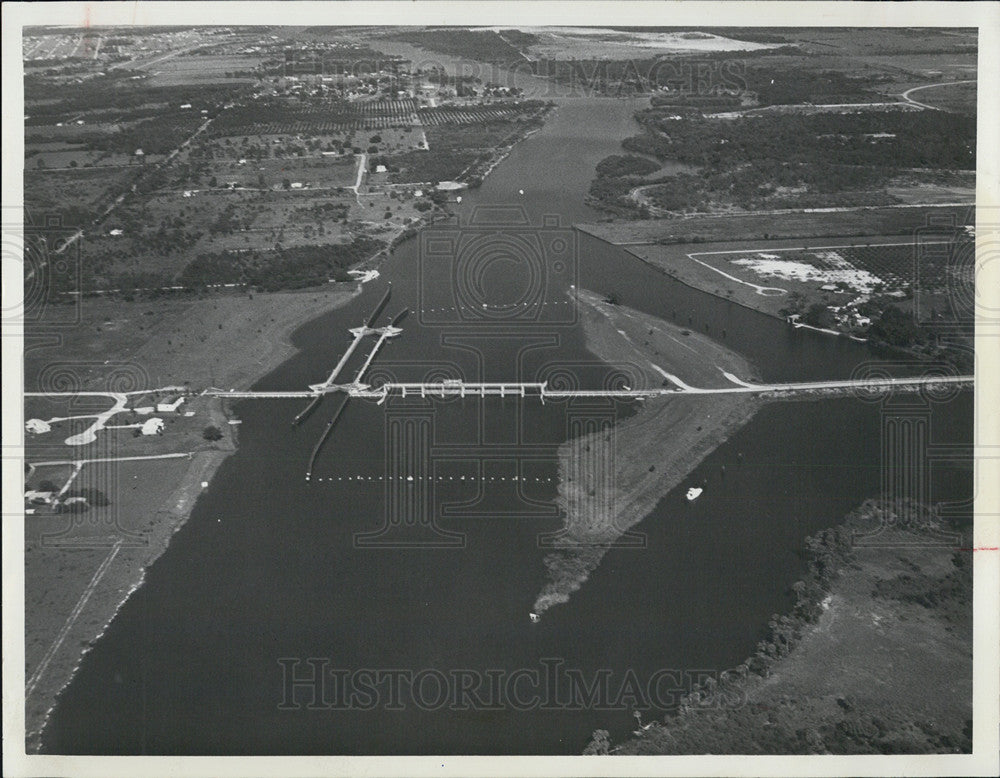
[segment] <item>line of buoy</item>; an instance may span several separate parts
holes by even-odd
[[[552,482],[559,479],[538,477],[516,476],[507,477],[441,476],[393,476],[351,475],[349,476],[321,476],[314,479],[319,482],[324,481],[402,481],[413,482],[418,480],[460,482],[474,482],[478,481],[485,482],[509,481],[514,482],[534,482],[539,483]],[[311,472],[305,480],[312,480]]]

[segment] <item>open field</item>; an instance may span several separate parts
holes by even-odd
[[[37,745],[37,737],[61,689],[69,682],[84,655],[104,631],[122,603],[142,583],[146,568],[165,550],[173,533],[182,525],[202,487],[227,454],[222,451],[210,451],[187,458],[85,465],[79,479],[97,478],[100,483],[116,483],[108,506],[83,513],[25,517],[25,634],[26,712],[28,743]]]
[[[146,383],[135,388],[152,388],[189,382],[192,387],[221,386],[228,388],[248,388],[252,380],[295,353],[287,339],[292,329],[351,298],[359,290],[357,284],[344,284],[311,291],[262,294],[222,294],[203,299],[167,299],[133,302],[87,297],[78,306],[55,306],[46,312],[46,325],[59,328],[61,316],[74,323],[79,311],[83,322],[65,327],[61,352],[74,357],[67,362],[79,375],[80,387],[104,392],[114,371],[127,366]],[[25,357],[25,388],[33,391],[43,370],[58,357],[49,349],[30,350]]]
[[[262,134],[223,136],[206,140],[193,149],[180,155],[178,162],[198,163],[204,161],[221,162],[225,161],[234,162],[244,159],[249,163],[274,159],[294,160],[315,158],[331,161],[352,159],[354,155],[366,152],[372,155],[390,154],[423,147],[424,136],[418,127],[407,125],[402,127],[389,128],[376,131],[354,130],[314,134],[310,133]]]
[[[254,72],[264,62],[264,57],[200,54],[195,53],[187,56],[178,56],[149,66],[151,76],[147,82],[152,86],[167,86],[206,83],[217,83],[232,84],[252,82],[254,78]]]
[[[256,160],[252,159],[224,160],[213,160],[207,164],[208,170],[204,175],[217,180],[219,186],[261,189],[280,189],[292,186],[329,189],[344,188],[354,185],[356,178],[357,162],[352,156],[345,159],[319,156],[307,157]]]
[[[205,278],[195,270],[225,251],[247,256],[246,261],[262,272],[269,264],[277,270],[283,251],[310,247],[317,256],[327,257],[330,273],[321,280],[342,279],[346,264],[366,259],[378,249],[366,250],[372,239],[388,240],[390,235],[418,218],[417,202],[409,192],[357,196],[341,184],[354,180],[355,163],[309,159],[284,163],[269,160],[265,165],[234,165],[234,170],[222,169],[206,183],[237,184],[235,190],[228,187],[160,191],[142,198],[131,198],[103,222],[100,235],[93,229],[81,244],[85,289],[152,291],[164,287],[215,284],[256,283],[241,273],[214,273]],[[261,175],[285,175],[274,188],[257,189],[253,177]],[[306,186],[300,179],[310,178],[316,183]]]
[[[61,171],[25,170],[25,207],[41,215],[60,215],[65,226],[83,226],[96,217],[118,194],[126,189],[129,183],[140,171],[135,167],[113,168],[96,167]]]
[[[824,238],[837,236],[912,235],[919,230],[925,230],[934,224],[951,224],[956,231],[966,224],[974,224],[975,212],[971,202],[967,205],[922,207],[917,205],[885,208],[846,208],[842,210],[796,211],[770,213],[720,214],[695,214],[681,217],[628,221],[612,221],[586,225],[577,225],[579,229],[615,244],[626,245],[653,243],[686,243],[719,242],[738,239],[750,240],[794,238]]]
[[[738,36],[728,37],[705,31],[647,32],[625,32],[611,29],[558,27],[524,28],[538,39],[526,48],[531,58],[557,57],[561,59],[624,59],[653,54],[659,55],[676,53],[739,52],[776,48],[776,44],[741,40]]]

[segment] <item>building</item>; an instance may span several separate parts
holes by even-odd
[[[155,417],[147,420],[142,424],[141,429],[142,435],[150,436],[160,434],[162,434],[164,423],[162,419]]]
[[[47,505],[52,503],[54,493],[51,491],[45,491],[27,490],[24,495],[25,502],[34,505]]]
[[[26,421],[25,426],[27,432],[35,434],[43,434],[51,431],[51,426],[49,423],[39,419],[30,419]]]

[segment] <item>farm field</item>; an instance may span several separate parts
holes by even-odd
[[[949,224],[957,228],[975,221],[974,209],[970,206],[959,206],[923,208],[912,206],[881,208],[863,208],[829,212],[796,212],[776,214],[697,214],[679,217],[630,221],[611,221],[577,226],[582,230],[599,238],[617,244],[719,242],[736,238],[748,240],[795,238],[823,238],[841,236],[910,235],[932,223]]]
[[[126,190],[139,171],[133,167],[95,167],[70,170],[26,170],[24,178],[25,208],[38,214],[59,214],[66,226],[84,226],[110,204],[118,194]]]
[[[255,80],[254,73],[264,61],[264,57],[234,56],[204,54],[177,57],[152,65],[149,86],[171,86],[204,83],[219,83],[230,84],[251,83]]]
[[[209,169],[201,175],[216,179],[219,187],[238,187],[264,190],[287,188],[284,182],[288,182],[288,186],[297,184],[303,187],[327,189],[345,188],[354,185],[356,178],[357,162],[353,157],[337,158],[314,156],[256,160],[250,159],[219,161],[213,160],[205,166]]]
[[[183,271],[198,258],[223,252],[252,253],[265,257],[275,250],[329,244],[334,248],[364,236],[382,236],[418,217],[413,196],[403,191],[394,197],[363,196],[360,200],[350,193],[281,189],[273,191],[215,190],[192,191],[190,198],[179,192],[160,193],[120,208],[106,222],[100,235],[89,234],[82,247],[85,267],[92,273],[86,277],[97,288],[143,288],[189,284],[193,279]],[[212,277],[211,283],[239,283],[243,277],[224,275]]]

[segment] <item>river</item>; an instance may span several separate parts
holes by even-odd
[[[303,478],[309,455],[335,404],[330,398],[298,429],[289,424],[301,406],[295,401],[241,402],[240,450],[222,466],[188,521],[91,652],[56,707],[44,737],[45,752],[117,754],[578,754],[599,726],[621,740],[634,725],[635,689],[659,678],[653,714],[693,679],[733,667],[752,652],[770,615],[790,606],[789,586],[801,575],[804,536],[833,524],[881,488],[881,405],[852,398],[771,404],[704,462],[693,477],[709,483],[703,498],[689,505],[675,489],[637,528],[643,547],[613,549],[580,591],[532,625],[527,613],[544,583],[544,537],[561,525],[550,508],[556,489],[552,452],[579,416],[607,414],[608,409],[493,398],[449,402],[349,403],[308,484]],[[565,296],[569,283],[619,295],[624,303],[713,332],[754,361],[764,378],[846,377],[871,355],[863,345],[804,331],[683,286],[617,249],[568,230],[570,224],[601,218],[582,202],[597,163],[634,130],[635,101],[572,96],[455,209],[473,242],[481,231],[522,246],[526,257],[542,245],[541,275],[524,274],[505,261],[460,267],[426,236],[450,237],[441,228],[400,245],[359,299],[303,327],[294,337],[300,353],[256,385],[262,389],[298,387],[323,379],[349,342],[346,328],[360,325],[391,280],[394,293],[383,320],[408,305],[402,333],[377,359],[372,377],[464,376],[470,381],[573,374],[582,383],[622,380],[629,366],[602,366],[586,351]],[[965,393],[929,408],[933,441],[972,441],[972,397]],[[338,681],[348,675],[362,691],[367,677],[358,670],[419,681],[421,690],[394,701],[385,689],[340,705]],[[608,680],[608,692],[589,704],[567,704],[565,675],[552,698],[545,671]],[[971,493],[971,473],[957,464],[934,470],[934,499],[958,499]],[[325,671],[327,703],[308,707],[312,689],[302,684],[288,697],[289,681],[317,670]],[[412,484],[388,487],[378,477],[414,467],[434,477],[433,488]],[[530,224],[510,210],[469,228],[475,208],[518,205]],[[454,694],[464,678],[476,687],[475,697]],[[443,677],[452,696],[442,703],[435,689]],[[365,355],[356,353],[344,375],[351,376]],[[559,248],[562,262],[544,254]]]

